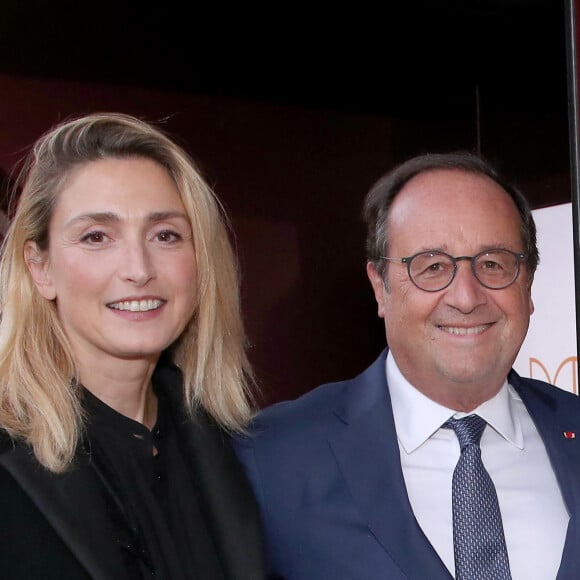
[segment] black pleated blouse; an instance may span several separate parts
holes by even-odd
[[[217,549],[204,515],[204,507],[200,502],[193,476],[188,469],[188,464],[162,389],[155,388],[158,399],[158,420],[152,431],[112,409],[89,392],[85,391],[84,403],[87,416],[87,431],[86,446],[91,455],[91,465],[103,484],[116,537],[111,539],[123,553],[129,578],[169,580],[222,580],[225,576],[220,564]]]

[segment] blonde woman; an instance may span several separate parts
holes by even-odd
[[[241,431],[251,415],[251,371],[245,354],[235,261],[222,208],[185,151],[159,129],[134,117],[118,114],[93,114],[62,123],[37,140],[22,173],[20,200],[4,245],[0,273],[1,293],[0,354],[0,576],[4,579],[96,578],[116,580],[128,578],[184,579],[258,579],[263,577],[259,518],[246,478],[228,444],[228,434]]]

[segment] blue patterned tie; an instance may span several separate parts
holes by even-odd
[[[456,580],[510,580],[511,576],[500,511],[495,487],[481,459],[480,439],[487,424],[485,420],[476,415],[470,415],[459,420],[451,418],[442,426],[454,430],[459,441],[461,454],[453,474],[452,492],[454,552],[455,560]]]

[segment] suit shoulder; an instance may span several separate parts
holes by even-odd
[[[509,382],[516,390],[525,402],[530,403],[534,401],[538,404],[546,406],[565,414],[569,413],[576,414],[580,413],[580,397],[572,392],[563,389],[547,382],[535,379],[521,377],[514,372],[509,375]]]
[[[385,365],[386,349],[379,356],[373,363],[359,374],[344,380],[326,383],[312,389],[296,399],[284,401],[277,403],[265,408],[256,415],[251,427],[252,431],[272,428],[281,429],[287,427],[291,429],[301,428],[305,430],[309,427],[316,428],[320,423],[325,424],[336,419],[336,414],[342,414],[344,407],[354,400],[365,401],[374,399],[377,393],[381,394],[386,390]]]
[[[279,402],[265,408],[257,414],[251,424],[247,435],[237,438],[236,445],[271,443],[275,441],[284,441],[289,444],[293,441],[302,441],[327,431],[334,420],[334,409],[351,381],[342,381],[321,385],[293,400]]]
[[[573,393],[550,383],[541,380],[519,376],[515,371],[512,371],[508,377],[509,381],[517,390],[524,389],[530,389],[539,393],[544,393],[556,397],[570,400],[574,402],[578,401],[580,404],[580,397]]]
[[[296,418],[308,421],[331,412],[337,400],[348,386],[350,380],[323,384],[302,395],[296,399],[279,402],[267,407],[258,413],[254,422],[261,425],[280,423],[287,421],[293,422]]]

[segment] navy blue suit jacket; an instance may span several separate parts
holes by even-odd
[[[369,580],[384,579],[449,580],[451,576],[415,520],[406,492],[385,371],[386,350],[367,370],[352,380],[324,385],[293,401],[276,404],[261,412],[254,422],[250,436],[236,441],[235,448],[248,473],[259,502],[267,538],[271,577],[295,580]],[[517,390],[543,438],[570,515],[570,520],[558,580],[578,580],[580,573],[580,397],[539,381],[521,378],[513,370],[508,379]],[[564,431],[577,433],[577,438],[565,438]]]

